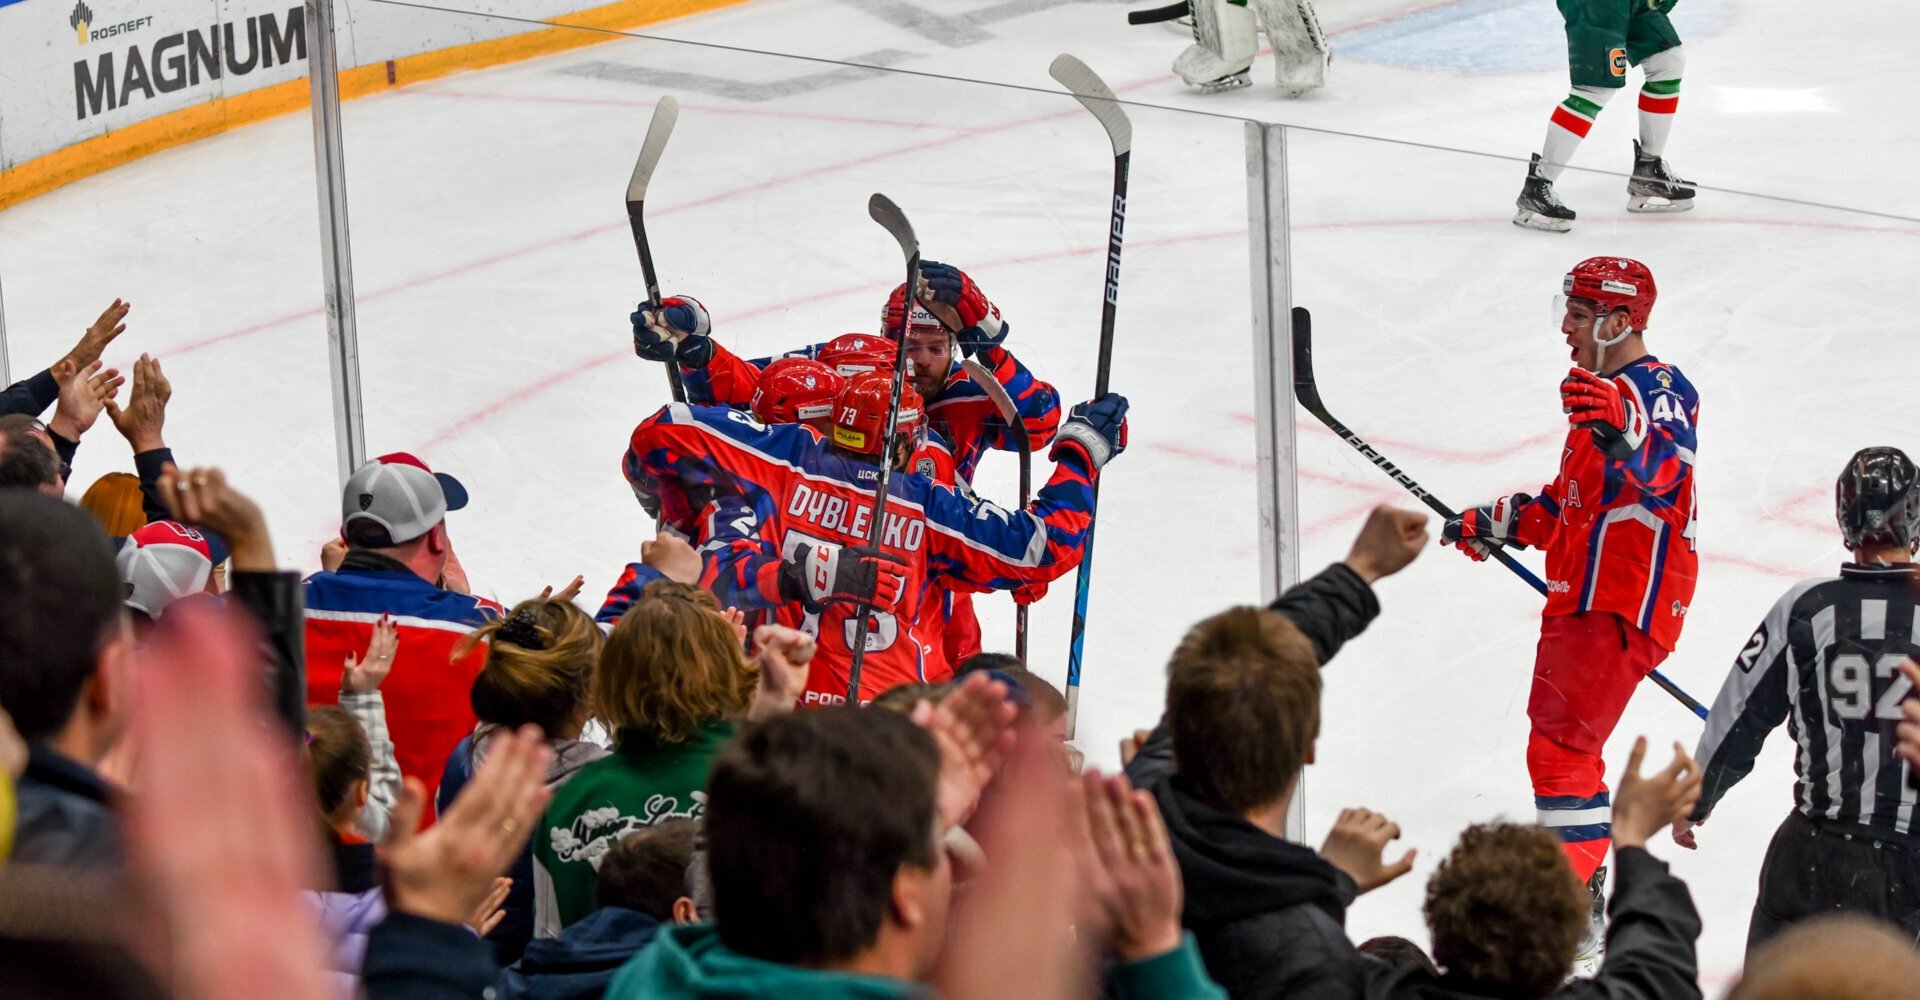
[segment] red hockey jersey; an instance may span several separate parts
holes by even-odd
[[[1675,648],[1695,587],[1698,563],[1695,545],[1696,499],[1694,472],[1699,403],[1694,387],[1677,368],[1646,355],[1608,376],[1648,429],[1639,449],[1623,461],[1609,459],[1586,428],[1569,428],[1558,477],[1516,513],[1515,536],[1521,543],[1546,549],[1547,616],[1593,611],[1616,612],[1670,651]]]
[[[740,503],[717,514],[706,580],[724,602],[744,608],[782,607],[777,580],[781,564],[801,543],[851,548],[867,544],[876,464],[830,447],[819,433],[802,425],[763,425],[730,408],[675,404],[647,419],[633,433],[628,468],[669,471],[646,485],[670,494],[684,482],[725,484],[724,493]],[[1093,474],[1075,449],[1064,451],[1051,479],[1027,510],[1008,511],[911,471],[892,475],[881,548],[905,561],[905,583],[898,608],[871,616],[860,695],[864,701],[893,686],[945,672],[938,620],[924,605],[940,596],[936,582],[948,579],[973,587],[999,589],[1057,578],[1077,566],[1090,520]],[[806,700],[815,704],[845,700],[857,610],[852,604],[835,604],[802,622],[821,642]]]

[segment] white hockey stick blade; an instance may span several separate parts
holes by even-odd
[[[910,259],[919,253],[917,238],[911,225],[902,211],[893,201],[882,194],[876,193],[869,198],[869,215],[896,239],[905,258]]]
[[[979,386],[992,403],[1003,421],[1010,426],[1018,426],[1021,418],[1010,396],[1000,381],[993,376],[991,372],[975,360],[970,359],[963,361],[963,367],[969,378]]]
[[[1132,135],[1131,122],[1112,91],[1105,82],[1079,59],[1069,54],[1062,54],[1053,61],[1049,69],[1050,75],[1073,94],[1101,123],[1108,133],[1116,156],[1130,151]]]
[[[678,101],[671,96],[663,96],[656,105],[651,122],[627,190],[626,198],[628,202],[643,202],[652,175],[677,121],[679,110]]]

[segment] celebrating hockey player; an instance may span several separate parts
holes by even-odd
[[[1444,525],[1441,539],[1482,560],[1493,546],[1545,548],[1548,590],[1528,707],[1531,730],[1527,757],[1540,823],[1558,834],[1575,869],[1594,891],[1596,945],[1609,825],[1602,749],[1639,681],[1661,663],[1677,643],[1696,582],[1694,464],[1698,401],[1694,388],[1677,368],[1648,354],[1643,339],[1657,292],[1650,270],[1638,261],[1607,257],[1584,260],[1565,277],[1562,330],[1575,365],[1559,386],[1569,426],[1558,476],[1536,496],[1518,493],[1466,511]]]
[[[1093,479],[1105,462],[1125,448],[1125,398],[1113,394],[1075,408],[1053,442],[1054,475],[1027,510],[1007,511],[906,468],[924,415],[917,392],[906,386],[894,439],[884,436],[891,377],[876,371],[851,378],[835,405],[830,436],[802,424],[765,426],[725,407],[670,406],[644,421],[632,436],[639,469],[674,469],[672,479],[648,485],[665,492],[698,482],[727,481],[742,504],[715,518],[724,550],[709,562],[704,580],[724,601],[746,609],[800,605],[808,614],[805,627],[820,638],[820,652],[808,691],[811,704],[845,698],[855,625],[869,593],[874,595],[861,693],[864,700],[896,684],[944,677],[948,666],[926,604],[943,578],[976,588],[1001,589],[1054,579],[1077,566],[1089,521]],[[890,504],[878,552],[867,548],[873,481],[881,459],[901,469],[889,481]]]
[[[1016,450],[1017,444],[983,390],[969,379],[960,359],[969,355],[995,375],[1017,406],[1034,449],[1048,444],[1061,416],[1055,388],[1033,376],[1004,345],[1012,327],[968,275],[954,267],[934,261],[921,262],[923,287],[906,317],[901,315],[904,286],[894,288],[882,312],[883,333],[893,339],[905,326],[914,385],[928,405],[929,423],[951,447],[959,476],[970,480],[985,449]],[[712,338],[712,321],[705,307],[689,295],[665,298],[659,310],[643,307],[631,315],[636,351],[642,358],[679,364],[690,402],[746,407],[760,374],[774,358],[743,361]],[[839,367],[853,366],[879,353],[857,342],[868,335],[849,334],[830,342],[804,347],[787,355],[823,359],[832,347],[840,349]],[[892,357],[881,362],[890,372]]]
[[[1276,84],[1294,98],[1323,86],[1331,57],[1312,0],[1191,0],[1194,42],[1178,55],[1172,67],[1184,81],[1210,94],[1251,85],[1250,71],[1259,47],[1258,35],[1264,31],[1273,53]]]
[[[1914,833],[1915,793],[1908,788],[1909,770],[1895,751],[1903,701],[1915,694],[1900,665],[1920,650],[1920,568],[1912,561],[1920,542],[1920,469],[1899,449],[1875,446],[1854,454],[1836,483],[1836,508],[1841,536],[1853,556],[1836,577],[1801,582],[1779,599],[1739,653],[1710,713],[1696,756],[1704,768],[1704,791],[1690,818],[1674,823],[1673,839],[1690,849],[1721,796],[1751,771],[1766,736],[1787,719],[1797,745],[1795,804],[1769,845],[1750,922],[1748,953],[1793,923],[1838,911],[1858,912],[1894,923],[1911,939],[1920,933],[1920,840]]]
[[[1641,67],[1644,77],[1638,103],[1639,122],[1627,208],[1631,212],[1679,212],[1691,209],[1695,192],[1688,182],[1677,177],[1662,156],[1677,107],[1685,58],[1680,39],[1667,15],[1678,0],[1558,0],[1567,38],[1571,92],[1553,111],[1541,153],[1534,154],[1513,221],[1518,226],[1558,232],[1570,231],[1577,214],[1560,201],[1552,187],[1611,96],[1625,86],[1629,64]]]

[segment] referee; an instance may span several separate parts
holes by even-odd
[[[1892,921],[1910,938],[1920,937],[1920,834],[1914,828],[1917,793],[1907,782],[1907,766],[1895,752],[1902,701],[1915,691],[1899,666],[1920,651],[1915,605],[1920,602],[1920,569],[1912,560],[1920,539],[1920,472],[1900,449],[1877,446],[1856,453],[1836,482],[1836,509],[1841,532],[1853,556],[1836,577],[1798,583],[1777,602],[1741,651],[1712,708],[1696,757],[1704,768],[1704,790],[1691,817],[1675,822],[1672,835],[1683,848],[1696,848],[1695,827],[1705,823],[1719,799],[1751,770],[1764,740],[1784,719],[1797,744],[1795,807],[1776,832],[1767,852],[1747,940],[1748,953],[1794,922],[1842,910]]]

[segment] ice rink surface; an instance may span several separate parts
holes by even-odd
[[[1443,498],[1462,506],[1550,479],[1563,429],[1555,391],[1568,362],[1549,303],[1569,265],[1595,253],[1634,255],[1652,266],[1662,290],[1648,342],[1700,387],[1700,584],[1668,676],[1709,701],[1752,626],[1795,579],[1831,573],[1841,559],[1830,486],[1846,456],[1871,443],[1919,448],[1909,358],[1920,201],[1911,182],[1920,128],[1901,112],[1920,75],[1900,47],[1870,41],[1913,34],[1920,12],[1887,6],[1810,8],[1787,0],[1682,0],[1676,15],[1690,60],[1669,159],[1706,190],[1690,215],[1630,218],[1623,212],[1634,90],[1617,96],[1575,161],[1559,188],[1582,218],[1571,236],[1521,231],[1507,223],[1524,168],[1509,160],[1537,148],[1549,110],[1567,89],[1556,13],[1546,0],[1325,0],[1320,13],[1337,52],[1328,88],[1297,102],[1276,95],[1263,58],[1251,89],[1205,98],[1167,71],[1184,38],[1162,27],[1127,27],[1115,2],[759,0],[562,55],[446,78],[350,103],[344,114],[369,444],[374,452],[411,449],[467,482],[475,503],[448,523],[476,589],[510,602],[578,573],[603,590],[650,532],[616,466],[632,424],[666,399],[664,376],[631,356],[625,317],[642,288],[619,198],[655,99],[672,92],[684,110],[648,200],[662,284],[706,301],[721,339],[748,356],[873,328],[899,255],[864,212],[870,192],[887,192],[913,218],[928,256],[966,267],[1006,312],[1016,353],[1073,402],[1092,391],[1110,158],[1099,126],[1065,96],[939,79],[929,73],[1055,90],[1044,69],[1058,51],[1077,53],[1132,101],[1136,140],[1113,386],[1133,399],[1132,446],[1103,484],[1081,730],[1090,758],[1111,763],[1119,736],[1156,718],[1166,654],[1190,622],[1258,594],[1242,116],[1292,123],[1294,300],[1315,310],[1322,391],[1335,412]],[[338,521],[309,121],[299,114],[156,155],[0,213],[0,269],[15,377],[49,362],[116,294],[134,302],[129,333],[107,358],[125,368],[141,350],[161,357],[175,385],[167,438],[185,464],[221,464],[269,510],[284,560],[309,568]],[[1396,932],[1424,941],[1419,908],[1426,876],[1469,821],[1531,817],[1524,711],[1539,599],[1504,571],[1437,548],[1380,589],[1384,615],[1328,669],[1322,738],[1306,790],[1315,841],[1343,806],[1366,805],[1395,817],[1421,858],[1414,875],[1360,900],[1348,916],[1354,938]],[[1701,955],[1710,994],[1738,970],[1760,858],[1791,797],[1790,743],[1783,732],[1702,831],[1700,853],[1653,845],[1690,882],[1707,920]],[[1339,558],[1368,506],[1411,499],[1301,413],[1299,482],[1305,571]],[[1609,748],[1615,774],[1635,734],[1693,747],[1700,723],[1650,684],[1635,699]],[[1063,677],[1071,579],[1035,611],[1034,668]],[[81,448],[75,490],[131,460],[104,420]],[[1014,461],[990,455],[978,483],[986,496],[1012,498]],[[1010,647],[1010,605],[980,601],[990,647]],[[897,73],[669,42],[705,42],[893,68]],[[354,3],[356,23],[398,15],[382,3]],[[1734,193],[1831,202],[1904,220]]]

